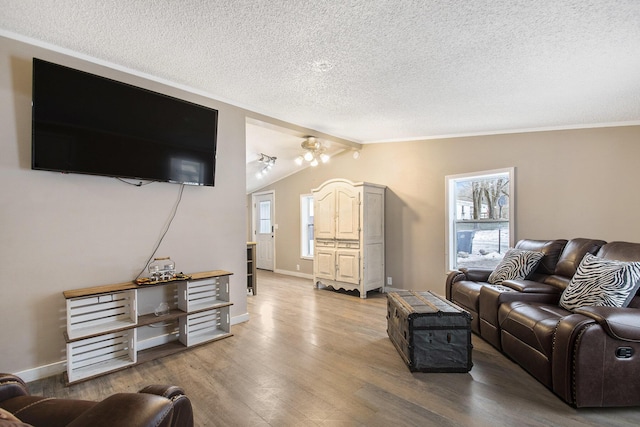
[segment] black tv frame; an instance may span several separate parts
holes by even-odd
[[[218,110],[104,77],[34,58],[33,63],[32,144],[32,169],[198,185],[215,186]]]

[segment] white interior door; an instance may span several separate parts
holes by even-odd
[[[274,237],[274,193],[265,193],[263,194],[257,194],[253,196],[253,232],[256,243],[256,267],[259,269],[269,270],[274,271],[274,248],[275,244]]]

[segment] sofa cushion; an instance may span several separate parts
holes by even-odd
[[[498,320],[500,328],[527,345],[542,354],[549,360],[552,354],[553,346],[553,338],[556,327],[560,319],[572,313],[556,305],[540,303],[517,301],[501,303],[498,312]]]
[[[575,273],[585,254],[588,253],[595,255],[597,252],[606,242],[601,240],[582,238],[576,238],[570,240],[566,245],[557,263],[554,273],[556,275],[563,276],[570,279]]]
[[[478,302],[480,291],[484,284],[467,280],[454,283],[452,290],[452,301],[461,306],[475,313],[477,313],[479,309]]]
[[[566,239],[544,240],[521,239],[515,246],[516,249],[520,249],[544,253],[544,257],[537,267],[534,273],[547,276],[554,273],[559,258],[563,252],[564,248],[567,243]]]
[[[538,264],[545,255],[541,252],[524,250],[520,249],[510,249],[505,253],[504,257],[488,278],[488,282],[492,284],[500,284],[506,280],[521,280],[526,278],[530,273],[534,271]]]
[[[561,296],[560,305],[567,310],[572,310],[583,307],[594,306],[627,307],[635,295],[640,285],[640,262],[631,262],[603,259],[587,253],[584,257],[569,284]]]
[[[608,243],[601,247],[596,255],[601,258],[614,260],[627,261],[640,261],[640,243],[636,243],[616,241]]]

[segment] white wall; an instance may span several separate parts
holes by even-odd
[[[61,293],[65,290],[133,280],[144,266],[168,220],[180,187],[174,184],[158,183],[140,187],[127,185],[112,178],[31,170],[31,88],[32,56],[80,69],[219,109],[216,187],[186,187],[176,217],[156,256],[171,256],[178,270],[186,273],[217,269],[231,270],[232,320],[247,320],[246,279],[245,113],[240,109],[166,85],[38,47],[0,37],[0,211],[0,311],[2,318],[0,329],[0,372],[22,373],[32,377],[60,371],[66,358],[63,331],[65,327],[65,301]]]

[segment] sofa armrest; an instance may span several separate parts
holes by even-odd
[[[490,276],[493,271],[492,269],[464,269],[460,270],[466,275],[466,280],[480,282],[487,282]]]
[[[176,397],[185,395],[184,390],[180,387],[172,385],[149,385],[140,390],[139,389],[139,393],[153,394],[164,397],[171,400]]]
[[[29,395],[28,389],[24,381],[20,378],[14,375],[5,373],[0,373],[0,402],[19,396],[24,396]]]
[[[601,306],[591,306],[573,310],[575,313],[583,315],[595,320],[609,336],[623,341],[636,342],[640,342],[640,310],[631,308],[605,307]]]
[[[110,396],[83,413],[69,424],[68,427],[85,427],[139,426],[172,427],[173,407],[172,402],[168,399],[148,393],[119,393]]]
[[[445,287],[445,295],[447,300],[451,301],[452,289],[453,284],[459,281],[466,280],[466,276],[463,271],[455,270],[453,271],[449,271],[446,278]]]
[[[574,404],[573,385],[573,364],[575,343],[585,329],[591,325],[595,325],[594,320],[581,314],[572,314],[562,318],[558,324],[555,331],[552,361],[552,377],[553,391],[564,400],[568,403]]]
[[[445,295],[447,300],[452,301],[452,289],[454,284],[458,282],[463,281],[486,282],[493,270],[483,269],[470,269],[462,268],[458,270],[450,271],[447,275],[445,286]]]
[[[557,287],[543,283],[535,281],[529,280],[506,280],[502,282],[502,285],[522,293],[534,293],[555,294],[559,294],[562,292]]]
[[[636,378],[640,368],[640,360],[637,356],[640,352],[640,343],[612,337],[603,325],[607,314],[620,315],[620,311],[637,311],[637,309],[617,309],[609,307],[592,307],[580,309],[581,313],[573,313],[562,318],[558,324],[554,338],[554,345],[552,361],[553,391],[575,407],[640,406],[640,383],[629,378]],[[635,315],[636,326],[640,318]],[[615,316],[609,316],[607,320],[612,321]],[[634,333],[622,327],[625,332]],[[601,317],[600,322],[593,317]],[[626,324],[627,319],[620,323]],[[620,333],[620,327],[615,331]]]
[[[557,304],[560,296],[554,293],[532,292],[525,292],[519,291],[511,287],[500,285],[491,285],[487,284],[480,289],[479,298],[479,316],[482,322],[489,325],[499,334],[499,327],[498,314],[500,305],[507,302],[522,302],[548,304]],[[499,348],[500,337],[497,334],[494,338],[495,342],[490,342],[495,346]],[[483,338],[487,339],[482,331]]]
[[[33,426],[64,427],[97,404],[96,402],[76,399],[64,399],[50,398],[32,395],[25,395],[15,397],[4,401],[0,404],[3,408],[8,410],[23,422]]]
[[[157,385],[149,385],[138,392],[143,393],[152,394],[164,397],[172,401],[173,407],[173,417],[172,426],[193,426],[194,422],[193,411],[191,403],[189,399],[186,395],[183,389],[177,386]]]

